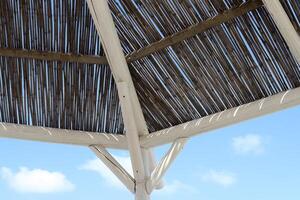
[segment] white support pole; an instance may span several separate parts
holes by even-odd
[[[233,108],[198,119],[181,124],[173,127],[161,130],[150,134],[146,136],[141,137],[140,141],[142,146],[146,148],[152,147],[165,144],[170,143],[178,138],[189,137],[204,133],[220,128],[224,127],[251,119],[278,111],[291,107],[296,106],[300,104],[300,86],[299,88],[293,89],[262,99],[243,105]]]
[[[263,0],[263,2],[266,8],[272,17],[279,30],[287,44],[292,54],[298,62],[299,64],[300,62],[300,37],[296,30],[295,29],[288,16],[281,4],[279,0]]]
[[[127,188],[127,189],[133,193],[134,193],[135,189],[135,183],[133,177],[119,164],[117,160],[116,161],[112,155],[103,147],[99,145],[95,146],[96,145],[93,145],[89,147],[105,165],[111,170],[114,174]]]
[[[129,89],[127,83],[123,83],[125,82],[119,84],[119,90],[118,90],[120,97],[120,101],[122,109],[124,123],[126,124],[126,133],[128,140],[128,146],[130,153],[133,170],[136,183],[136,199],[139,200],[149,199],[149,196],[146,191],[146,175],[142,151],[140,146],[137,127],[135,121],[130,119],[128,116],[132,116],[133,114],[133,110],[129,95]]]
[[[157,166],[152,173],[150,178],[147,181],[146,185],[148,193],[151,193],[157,186],[161,181],[163,177],[167,170],[175,159],[179,154],[183,148],[186,142],[187,142],[187,138],[179,138],[174,142],[167,153]]]
[[[127,149],[127,140],[124,135],[103,133],[80,131],[63,129],[34,126],[23,125],[8,123],[0,123],[0,137],[28,140],[44,142],[76,145],[87,146],[97,144],[101,145],[107,148]]]
[[[145,200],[149,198],[149,196],[146,192],[145,183],[151,167],[149,167],[154,165],[150,163],[153,159],[147,149],[141,149],[139,141],[139,135],[148,135],[148,131],[142,111],[132,80],[121,46],[108,4],[107,5],[107,0],[87,0],[88,5],[103,46],[105,51],[105,54],[114,77],[118,90],[119,97],[121,104],[122,112],[128,143],[128,147],[130,152],[133,170],[136,181],[136,200]]]

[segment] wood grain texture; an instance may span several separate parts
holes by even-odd
[[[105,56],[87,55],[68,54],[68,53],[53,52],[39,51],[33,50],[13,49],[4,48],[0,48],[0,56],[10,57],[19,58],[24,58],[40,60],[49,61],[73,62],[77,63],[94,64],[108,64]]]

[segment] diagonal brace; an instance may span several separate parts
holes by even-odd
[[[112,155],[103,147],[99,145],[91,145],[90,148],[105,165],[111,170],[114,174],[128,189],[130,191],[133,193],[135,192],[135,181],[133,177],[126,171]]]
[[[286,43],[295,59],[300,63],[300,37],[293,25],[282,5],[280,1],[278,0],[263,0],[264,5],[269,13],[273,19],[277,27]]]
[[[150,178],[147,180],[146,185],[147,192],[150,193],[154,190],[153,189],[157,187],[162,180],[163,177],[167,170],[175,159],[179,154],[183,148],[188,139],[189,138],[177,138],[172,145],[169,150],[157,166],[151,174]]]

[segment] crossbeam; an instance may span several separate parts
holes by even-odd
[[[165,48],[176,44],[194,36],[211,28],[231,20],[242,15],[254,10],[262,6],[263,4],[261,0],[249,0],[238,7],[232,8],[227,10],[222,13],[203,21],[191,26],[176,33],[172,35],[166,37],[143,48],[137,50],[126,56],[127,62],[129,63],[149,55],[160,50],[165,49]]]
[[[268,97],[243,105],[233,108],[198,119],[194,120],[175,126],[169,128],[154,132],[148,135],[140,136],[140,141],[142,148],[149,148],[154,147],[172,142],[178,138],[185,137],[190,137],[210,131],[258,117],[278,111],[295,106],[300,105],[300,87]],[[127,140],[125,136],[120,134],[101,133],[81,131],[35,126],[21,125],[9,123],[0,123],[0,137],[12,138],[45,142],[67,144],[86,146],[93,145],[101,145],[106,148],[127,149]]]
[[[291,107],[295,106],[300,105],[300,87],[290,90],[271,96],[246,104],[220,112],[175,126],[152,133],[146,136],[141,136],[141,144],[143,148],[148,148],[172,142],[178,138],[186,137],[190,137],[210,131],[228,126],[234,124],[258,117],[278,111]]]
[[[12,57],[17,58],[22,58],[33,59],[49,61],[54,61],[71,62],[75,62],[89,64],[108,64],[108,63],[105,56],[87,55],[74,54],[57,52],[43,51],[31,50],[21,49],[1,48],[0,49],[0,56]]]
[[[87,146],[94,145],[101,145],[107,148],[127,149],[127,140],[124,135],[103,133],[89,132],[72,130],[35,126],[21,125],[9,123],[0,123],[0,137],[28,140],[44,142],[65,144]]]
[[[137,50],[125,56],[127,63],[130,63],[137,60],[142,58],[148,56],[153,53],[171,46],[183,41],[194,36],[211,28],[221,24],[229,21],[246,13],[256,9],[263,5],[261,0],[250,0],[237,7],[227,10],[222,13],[198,23],[180,31],[172,35],[166,37],[158,41],[154,42],[147,46]],[[84,55],[68,54],[67,53],[49,52],[32,50],[18,49],[12,49],[0,48],[0,56],[4,56],[20,58],[26,58],[33,59],[55,61],[53,60],[68,62],[75,62],[91,64],[109,64],[105,56]]]
[[[281,4],[279,0],[263,0],[263,2],[266,8],[273,19],[290,50],[293,56],[294,56],[298,63],[300,63],[300,37],[296,30],[295,29],[287,14]]]

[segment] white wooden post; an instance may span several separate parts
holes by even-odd
[[[140,135],[148,135],[148,130],[146,124],[131,77],[121,46],[108,4],[107,5],[107,0],[87,0],[88,5],[103,46],[105,51],[105,54],[114,77],[118,90],[118,91],[126,133],[129,148],[136,186],[136,200],[145,200],[150,198],[146,191],[146,180],[150,173],[150,167],[149,162],[153,160],[148,157],[152,155],[148,153],[148,149],[141,149],[139,138]]]

